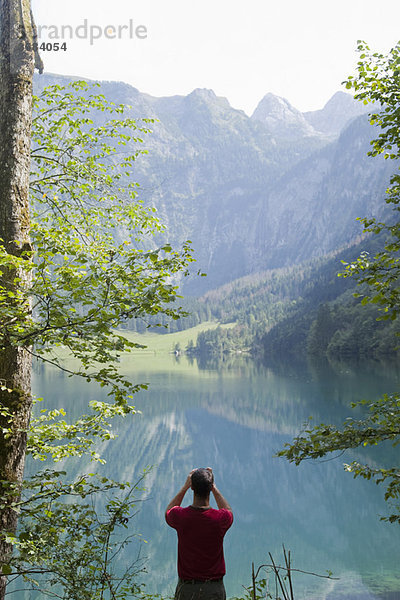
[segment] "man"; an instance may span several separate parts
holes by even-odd
[[[211,468],[199,468],[191,471],[181,489],[168,505],[166,510],[165,517],[168,524],[177,530],[178,540],[178,573],[179,579],[175,594],[175,600],[225,600],[226,596],[223,581],[225,573],[225,564],[223,550],[223,539],[226,532],[232,524],[233,518],[231,507],[216,487],[214,483],[214,476]],[[182,508],[181,503],[189,487],[193,490],[193,502],[190,506]],[[218,509],[211,508],[209,503],[210,493],[214,496]]]

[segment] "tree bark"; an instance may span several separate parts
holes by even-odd
[[[30,248],[29,231],[29,184],[32,105],[32,83],[35,61],[36,36],[31,11],[30,0],[0,0],[0,243],[9,254],[19,256],[23,250]],[[31,409],[31,363],[29,351],[21,347],[3,332],[0,354],[0,408],[7,409],[11,416],[11,421],[0,413],[0,600],[4,598],[7,581],[1,568],[10,558],[12,549],[5,536],[7,532],[15,532],[17,524],[17,515],[10,505],[18,495],[23,476],[27,433]],[[19,271],[8,269],[0,274],[2,286],[13,291],[16,277],[22,277],[18,287],[29,287],[29,271],[24,269]],[[11,435],[5,435],[4,429],[11,429]],[[16,490],[10,494],[10,485]]]

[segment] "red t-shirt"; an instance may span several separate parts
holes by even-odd
[[[222,578],[225,574],[225,564],[223,550],[223,539],[226,532],[233,523],[233,513],[226,509],[196,509],[190,506],[184,508],[175,506],[166,513],[166,522],[177,531],[178,539],[178,577],[188,580],[192,579],[205,580]]]

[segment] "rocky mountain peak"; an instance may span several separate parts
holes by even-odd
[[[228,101],[226,97],[217,96],[212,89],[200,88],[196,88],[189,94],[185,98],[186,103],[192,106],[204,106],[213,107],[217,109],[228,109],[233,110]]]
[[[298,138],[316,135],[315,131],[311,124],[306,120],[301,112],[295,108],[284,98],[268,92],[259,103],[251,117],[252,120],[259,121],[263,123],[272,135],[278,135],[292,140]]]
[[[217,97],[215,93],[212,89],[202,88],[196,88],[187,96],[190,97],[195,97],[200,98],[204,100],[211,101],[215,100]]]

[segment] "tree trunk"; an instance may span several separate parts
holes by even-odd
[[[32,83],[35,59],[36,38],[29,0],[0,0],[0,242],[8,253],[17,256],[29,246],[29,188],[32,94]],[[0,575],[4,572],[1,568],[10,559],[11,547],[4,535],[8,532],[16,532],[17,514],[9,505],[18,495],[23,474],[26,445],[26,433],[29,422],[31,407],[31,362],[29,352],[12,341],[3,330],[0,348],[0,408],[6,409],[11,415],[11,422],[0,412]],[[15,284],[15,277],[22,277],[19,287],[29,285],[29,272],[24,270],[18,271],[10,269],[1,273],[1,285],[12,291]],[[0,599],[4,598],[7,580],[5,576],[0,576]],[[11,435],[3,434],[6,428],[11,429]],[[16,491],[10,494],[10,484]]]

